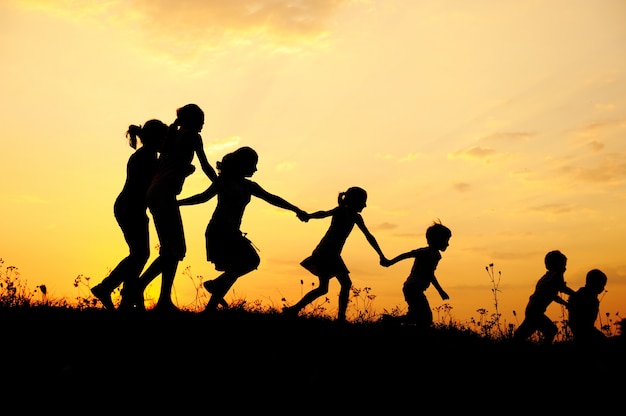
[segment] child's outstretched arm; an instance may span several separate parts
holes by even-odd
[[[178,205],[191,205],[198,204],[206,202],[212,198],[217,194],[217,186],[213,184],[211,186],[201,193],[191,196],[178,200]]]
[[[357,216],[356,224],[360,229],[363,233],[369,243],[379,255],[381,263],[386,260],[387,260],[382,251],[377,241],[368,229],[365,224],[361,216]]]
[[[402,260],[403,260],[414,257],[413,251],[409,251],[398,255],[394,258],[383,261],[380,262],[381,266],[388,267]]]
[[[259,184],[253,183],[252,194],[257,197],[264,200],[274,206],[285,209],[293,211],[302,222],[307,222],[311,215],[296,206],[290,203],[281,197],[270,193],[264,190]]]

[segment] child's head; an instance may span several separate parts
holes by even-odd
[[[605,273],[597,269],[592,269],[587,273],[586,278],[585,287],[586,287],[596,294],[599,294],[603,292],[607,281],[607,277]]]
[[[550,271],[563,272],[566,270],[566,266],[567,260],[566,256],[558,250],[554,250],[547,253],[544,259],[546,269]]]
[[[204,124],[204,112],[198,105],[194,104],[188,104],[176,110],[177,118],[176,124],[181,127],[195,131],[200,132]]]
[[[338,205],[346,207],[352,209],[357,212],[360,212],[365,206],[366,208],[367,193],[365,190],[359,187],[350,187],[344,192],[339,193],[338,200]]]
[[[226,175],[232,177],[251,177],[257,169],[258,155],[252,148],[245,146],[247,147],[242,147],[224,156],[221,162],[217,162],[217,168],[221,175]]]
[[[451,230],[439,222],[435,222],[427,228],[426,233],[426,239],[429,246],[441,251],[445,251],[449,245],[449,241],[452,235]]]
[[[159,120],[153,119],[148,121],[142,126],[134,125],[130,125],[125,136],[129,139],[129,144],[133,149],[137,149],[137,138],[139,138],[143,146],[149,147],[157,150],[161,145],[167,134],[168,126]]]

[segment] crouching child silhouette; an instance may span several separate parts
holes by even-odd
[[[586,278],[585,285],[572,294],[568,299],[569,325],[575,342],[586,345],[596,344],[599,342],[603,342],[606,338],[605,334],[594,325],[598,317],[600,300],[597,297],[604,292],[607,281],[607,275],[598,269],[592,269],[587,273]]]

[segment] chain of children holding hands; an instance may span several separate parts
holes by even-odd
[[[433,316],[425,291],[432,284],[443,300],[450,299],[435,277],[435,271],[452,235],[450,229],[437,221],[426,230],[426,246],[412,250],[387,260],[374,236],[369,231],[361,214],[367,203],[367,192],[359,187],[352,187],[339,194],[335,208],[308,213],[278,196],[270,193],[250,179],[257,169],[258,155],[251,147],[242,147],[224,156],[216,165],[219,175],[208,162],[200,133],[204,124],[204,113],[196,104],[188,104],[176,110],[177,119],[170,125],[154,119],[147,121],[143,126],[130,125],[127,132],[130,146],[135,150],[128,160],[125,185],[114,202],[114,215],[129,247],[129,254],[91,292],[108,309],[116,309],[110,296],[117,287],[122,286],[118,310],[145,310],[143,294],[148,285],[161,274],[161,288],[154,311],[163,312],[179,311],[170,298],[178,263],[186,256],[186,246],[180,206],[204,203],[216,196],[217,204],[205,231],[207,260],[221,273],[216,279],[204,282],[204,287],[211,295],[206,308],[207,313],[228,305],[223,298],[238,279],[256,269],[260,263],[260,258],[254,246],[239,229],[245,209],[253,196],[280,208],[293,211],[302,222],[330,217],[330,226],[310,256],[300,264],[319,279],[319,285],[308,292],[296,303],[283,309],[285,315],[296,316],[304,307],[328,293],[330,280],[335,276],[340,284],[337,321],[345,321],[351,286],[350,272],[341,256],[345,242],[356,225],[379,256],[381,266],[387,267],[406,259],[413,258],[413,265],[402,289],[408,313],[400,319],[421,329],[433,326]],[[598,295],[604,291],[608,276],[596,268],[587,274],[585,286],[574,292],[565,284],[566,257],[558,251],[551,251],[545,257],[546,273],[539,280],[525,310],[525,317],[513,337],[523,341],[539,331],[543,343],[551,344],[557,332],[557,326],[544,314],[552,301],[568,306],[570,326],[575,339],[593,341],[606,337],[594,326],[599,310]],[[195,171],[192,161],[195,155],[203,171],[212,183],[204,192],[178,200],[185,179]],[[149,258],[149,226],[148,209],[152,216],[160,245],[159,256],[144,270]],[[570,296],[567,301],[560,297],[561,292]]]

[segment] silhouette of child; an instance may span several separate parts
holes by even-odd
[[[443,300],[449,299],[448,294],[441,287],[435,275],[435,271],[439,262],[442,257],[440,252],[446,251],[452,235],[450,229],[440,223],[434,223],[426,229],[427,246],[406,252],[386,261],[382,261],[381,265],[388,267],[404,259],[413,258],[414,262],[409,275],[403,285],[403,295],[408,306],[408,310],[402,321],[413,324],[422,329],[431,327],[433,323],[433,314],[424,291],[432,284]]]
[[[599,302],[598,295],[604,292],[607,281],[607,275],[598,269],[592,269],[587,273],[585,285],[572,294],[568,298],[569,325],[575,341],[585,343],[594,343],[607,338],[595,325],[599,312]]]
[[[365,190],[359,187],[351,187],[344,192],[339,193],[337,206],[330,210],[311,213],[307,217],[318,219],[331,217],[331,223],[327,231],[311,255],[302,261],[301,265],[319,278],[319,286],[306,293],[297,303],[292,306],[283,308],[283,313],[287,315],[296,316],[300,310],[319,297],[328,293],[330,279],[336,277],[340,284],[340,290],[338,302],[338,321],[342,322],[346,320],[346,314],[352,282],[349,275],[349,271],[341,256],[342,249],[355,224],[365,236],[369,243],[379,255],[382,262],[385,258],[375,238],[365,225],[361,212],[366,206],[367,194]]]
[[[566,285],[564,278],[567,260],[566,256],[558,250],[547,252],[544,261],[547,271],[538,281],[525,309],[525,318],[515,332],[514,337],[515,340],[525,340],[538,331],[543,337],[542,343],[550,346],[559,329],[545,313],[548,307],[553,301],[566,306],[568,302],[560,297],[558,293],[564,293],[570,295],[575,292]]]
[[[152,214],[160,244],[159,255],[144,272],[140,277],[139,287],[135,294],[137,307],[143,308],[143,292],[153,279],[161,273],[162,279],[159,297],[154,310],[160,312],[174,312],[179,310],[171,300],[171,292],[178,264],[186,255],[186,245],[182,218],[176,197],[181,191],[185,180],[195,169],[191,163],[195,155],[198,159],[203,171],[212,181],[218,176],[207,160],[200,134],[204,124],[204,113],[196,104],[188,104],[176,110],[177,118],[170,128],[159,159],[159,166],[147,193],[148,206]]]
[[[190,205],[204,203],[217,195],[217,205],[205,231],[207,260],[213,263],[216,270],[224,272],[215,279],[204,282],[204,287],[212,295],[206,307],[207,312],[215,310],[219,305],[226,306],[224,296],[236,281],[240,277],[256,269],[260,263],[260,258],[253,245],[240,230],[243,214],[253,195],[275,206],[295,212],[300,220],[308,222],[307,213],[280,197],[267,192],[257,183],[246,178],[250,177],[257,171],[258,155],[251,147],[242,147],[224,156],[221,162],[216,163],[220,175],[204,192],[178,200],[179,205]]]
[[[115,310],[111,297],[113,291],[123,283],[122,292],[130,286],[136,286],[139,276],[148,260],[150,252],[149,241],[149,219],[147,213],[146,193],[156,171],[158,162],[157,154],[167,134],[168,126],[159,120],[151,119],[143,125],[130,125],[126,133],[130,146],[135,150],[128,160],[126,171],[126,179],[123,187],[114,204],[114,216],[123,234],[129,249],[129,255],[120,261],[116,267],[98,284],[91,289],[92,294],[101,302],[106,309]],[[119,306],[123,310],[128,304],[123,296]],[[141,146],[137,148],[139,138]]]

